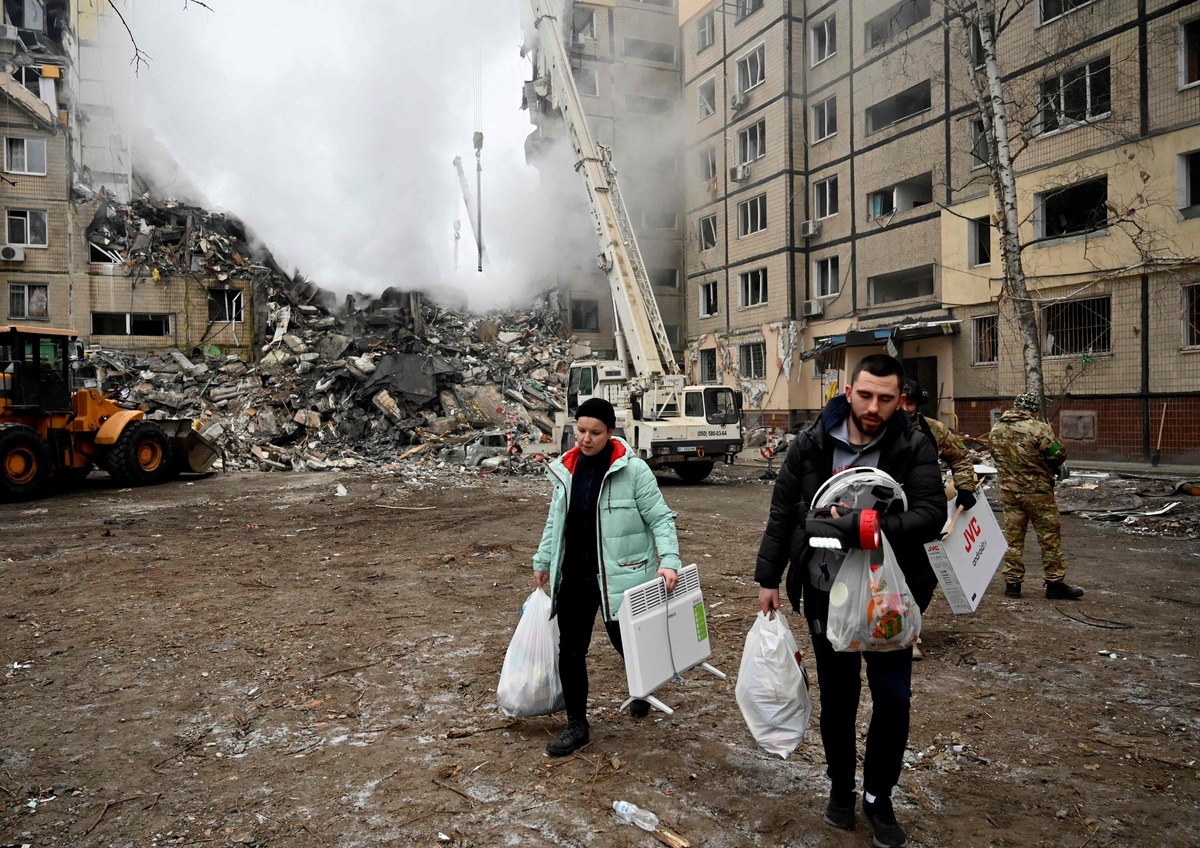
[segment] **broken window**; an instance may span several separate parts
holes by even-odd
[[[1042,308],[1042,325],[1044,329],[1044,351],[1047,356],[1087,355],[1111,352],[1111,299],[1107,296],[1052,304]]]
[[[1200,211],[1200,150],[1179,155],[1179,183],[1180,187],[1179,208],[1191,211]]]
[[[992,364],[998,362],[998,316],[992,315],[973,318],[974,342],[974,364]]]
[[[592,299],[572,298],[571,302],[570,325],[573,330],[588,331],[599,331],[599,301]]]
[[[933,194],[932,173],[926,173],[869,194],[867,202],[868,210],[868,219],[883,217],[892,213],[909,211],[932,202]]]
[[[973,266],[987,265],[991,263],[991,240],[992,230],[990,216],[977,218],[967,221],[969,240],[969,263]]]
[[[594,41],[596,37],[596,23],[595,10],[576,8],[573,14],[573,25],[575,41],[578,43],[586,41]]]
[[[677,227],[677,214],[673,211],[647,211],[643,213],[643,226],[646,229],[663,230],[675,230]]]
[[[5,4],[5,10],[11,23],[20,29],[44,32],[46,23],[45,14],[45,6],[43,0],[9,0]]]
[[[715,77],[703,82],[698,89],[698,95],[699,119],[703,119],[715,113],[716,111],[716,86]]]
[[[824,61],[836,53],[836,18],[832,15],[811,28],[811,65],[814,66]]]
[[[116,252],[91,242],[89,242],[89,257],[88,261],[91,263],[118,264],[123,261],[120,256]]]
[[[1200,82],[1200,18],[1185,23],[1182,27],[1181,40],[1182,85],[1186,86]]]
[[[754,342],[739,345],[739,371],[742,377],[748,379],[765,379],[766,375],[765,362],[765,342]]]
[[[1090,4],[1094,0],[1041,0],[1041,22],[1046,23],[1064,15],[1073,10]]]
[[[767,300],[767,268],[760,268],[739,275],[739,284],[742,307],[750,307],[765,304]]]
[[[744,93],[757,86],[765,81],[765,45],[759,45],[757,48],[737,62],[738,91]]]
[[[764,0],[736,0],[736,21],[739,22],[763,7]]]
[[[8,317],[12,319],[33,320],[47,320],[49,316],[49,284],[21,283],[9,283],[8,289],[9,297]]]
[[[929,17],[931,13],[931,0],[903,0],[868,22],[866,26],[866,43],[868,48],[877,47],[915,24]]]
[[[766,155],[766,139],[765,118],[738,133],[739,160],[741,165],[746,165]]]
[[[934,290],[934,270],[932,265],[926,265],[897,272],[879,275],[869,278],[869,296],[871,305],[877,305],[896,301],[931,296]]]
[[[231,322],[239,323],[244,321],[243,307],[244,299],[243,292],[239,289],[208,289],[208,322],[226,323]]]
[[[716,350],[713,348],[699,350],[699,359],[700,381],[706,384],[718,383]]]
[[[814,183],[814,202],[816,218],[821,219],[838,214],[838,177],[835,175],[826,179]]]
[[[931,109],[931,83],[927,80],[911,87],[866,109],[866,132],[870,134],[881,130],[901,121]]]
[[[716,148],[711,146],[701,151],[700,158],[700,169],[702,182],[708,183],[716,178],[717,172],[717,157]]]
[[[6,214],[7,220],[7,242],[11,244],[44,247],[48,245],[48,235],[47,212],[38,210],[29,210],[9,209]]]
[[[170,314],[126,313],[115,313],[93,312],[92,317],[92,335],[121,336],[142,336],[163,337],[170,336],[171,318]]]
[[[717,216],[714,214],[699,218],[698,224],[699,236],[699,249],[703,251],[715,248],[717,243]]]
[[[653,286],[663,288],[678,288],[678,269],[674,268],[652,268],[649,275]]]
[[[674,101],[665,98],[651,97],[642,95],[628,94],[626,98],[626,107],[629,113],[661,116],[668,117],[673,115],[675,110]]]
[[[1101,177],[1063,188],[1035,194],[1035,204],[1039,209],[1040,237],[1045,238],[1063,237],[1100,231],[1107,227],[1107,176]]]
[[[676,59],[675,45],[667,43],[651,41],[627,36],[624,40],[624,57],[673,65]]]
[[[1111,110],[1110,58],[1106,56],[1042,82],[1039,88],[1039,99],[1041,106],[1041,132],[1045,133],[1091,121],[1107,115]]]
[[[4,168],[5,172],[33,175],[47,175],[46,142],[42,139],[32,139],[12,137],[6,137],[4,149]]]
[[[1183,301],[1183,345],[1190,348],[1200,346],[1200,284],[1193,284],[1182,287]]]
[[[700,317],[711,317],[718,314],[718,302],[717,283],[714,281],[702,283],[700,286]]]
[[[582,96],[599,96],[599,92],[598,75],[596,69],[592,68],[580,67],[573,70],[577,89]]]
[[[739,230],[739,238],[765,230],[767,225],[767,213],[766,194],[764,193],[738,204]]]
[[[812,107],[813,141],[818,142],[830,137],[837,132],[837,119],[836,96],[828,98]]]
[[[815,296],[819,298],[836,295],[840,289],[839,266],[839,256],[834,256],[818,259],[814,262],[815,282]]]
[[[972,161],[971,168],[975,169],[987,166],[990,160],[989,146],[985,126],[983,120],[974,120],[971,125],[972,133]]]
[[[697,23],[697,41],[696,52],[699,53],[712,46],[715,42],[715,13],[710,11],[700,16]]]

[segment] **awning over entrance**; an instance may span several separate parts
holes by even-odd
[[[891,344],[889,351],[893,349],[897,341],[958,334],[962,321],[957,319],[947,319],[923,321],[914,321],[906,319],[901,322],[875,328],[859,328],[841,334],[817,338],[816,343],[811,349],[801,353],[800,357],[802,361],[808,361],[823,355],[829,351],[844,347],[870,346]]]

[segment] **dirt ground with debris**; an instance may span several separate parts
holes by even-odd
[[[623,798],[650,809],[696,846],[866,846],[868,828],[836,832],[819,819],[827,789],[815,719],[801,748],[785,762],[755,748],[732,693],[744,639],[755,615],[757,588],[750,576],[771,490],[747,467],[688,488],[664,476],[662,489],[678,516],[683,561],[700,563],[716,666],[730,674],[726,682],[697,670],[657,694],[677,712],[636,720],[620,711],[625,674],[599,628],[591,653],[593,742],[575,756],[554,761],[543,750],[560,717],[506,721],[495,705],[497,673],[530,583],[530,560],[544,520],[549,484],[535,478],[394,474],[225,474],[143,490],[120,489],[101,477],[71,495],[0,508],[0,568],[7,596],[1,628],[0,846],[493,846],[497,845],[650,846],[653,837],[615,819],[610,803]],[[1123,535],[1116,526],[1065,518],[1070,579],[1089,590],[1081,603],[1047,602],[1030,579],[1023,600],[1005,600],[997,578],[976,615],[953,616],[939,594],[927,617],[906,768],[894,797],[899,817],[917,846],[1192,846],[1200,843],[1200,666],[1196,662],[1200,559],[1194,541]]]

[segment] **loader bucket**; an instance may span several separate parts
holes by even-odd
[[[177,470],[198,473],[210,471],[219,454],[216,444],[192,428],[192,421],[188,419],[166,419],[158,421],[167,433],[171,443],[174,460]]]

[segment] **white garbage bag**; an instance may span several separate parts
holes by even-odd
[[[798,645],[781,611],[776,610],[769,616],[760,612],[747,636],[735,689],[736,699],[748,726],[757,743],[766,751],[785,759],[801,742],[811,717],[812,703]]]
[[[506,653],[497,690],[498,705],[507,716],[525,717],[549,714],[564,709],[565,705],[558,669],[559,628],[557,620],[550,618],[551,604],[548,595],[540,589],[535,589],[527,599],[522,609],[522,614]]]

